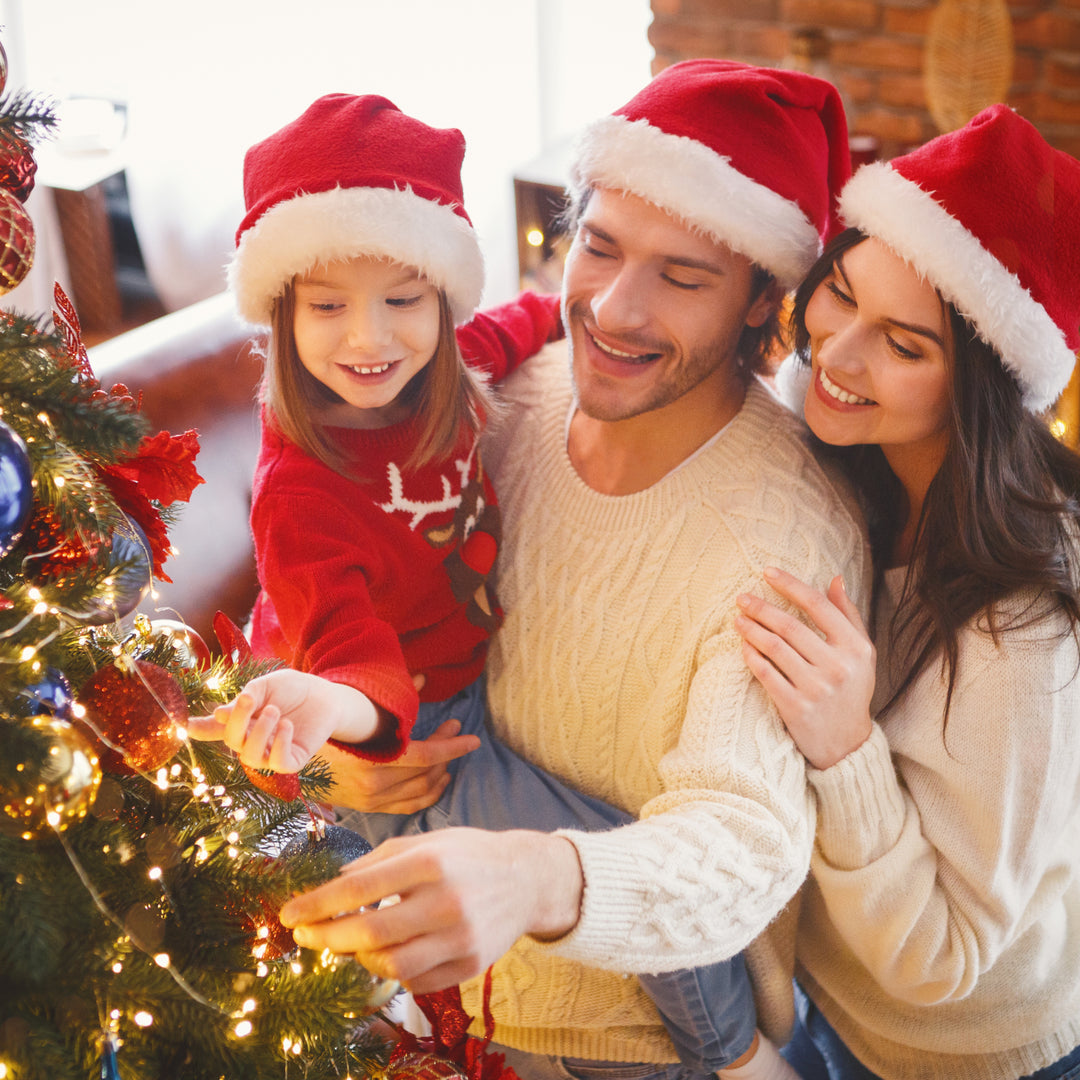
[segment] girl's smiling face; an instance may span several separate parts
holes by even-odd
[[[328,408],[322,420],[335,426],[380,427],[403,420],[408,410],[398,399],[404,387],[433,359],[439,339],[440,317],[438,291],[413,268],[384,259],[362,256],[320,265],[296,279],[293,330],[298,355],[303,368],[343,401]]]
[[[806,422],[820,439],[834,445],[879,444],[898,476],[916,465],[920,474],[933,476],[942,462],[947,447],[951,389],[952,346],[945,305],[934,287],[884,244],[870,237],[840,255],[807,304],[804,323],[809,337],[813,376],[805,401]]]

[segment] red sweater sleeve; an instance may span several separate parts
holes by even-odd
[[[462,355],[466,363],[486,371],[496,380],[500,380],[549,342],[561,339],[563,335],[559,296],[524,291],[516,299],[476,314],[472,321],[458,329],[457,336]]]
[[[294,668],[355,687],[397,719],[396,731],[357,747],[359,754],[379,760],[397,757],[405,748],[416,712],[417,696],[393,628],[375,614],[364,571],[357,562],[357,530],[339,528],[350,517],[345,509],[334,515],[332,499],[273,491],[256,500],[252,516],[261,580],[273,585],[259,601],[266,604],[272,595],[274,617],[291,647],[283,658]],[[321,527],[325,515],[335,520],[338,528]],[[274,651],[282,654],[282,642]]]

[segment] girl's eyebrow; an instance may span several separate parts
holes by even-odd
[[[895,318],[890,317],[886,321],[895,326],[917,335],[926,337],[936,343],[939,347],[944,348],[942,337],[935,331],[928,327],[917,324],[911,324]],[[854,297],[854,290],[843,266],[843,254],[834,261],[833,268],[843,280],[850,294]]]

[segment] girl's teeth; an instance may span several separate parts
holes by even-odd
[[[854,395],[831,382],[823,369],[820,372],[821,384],[828,394],[843,403],[866,405],[874,404],[871,400]]]
[[[388,370],[392,364],[386,363],[376,367],[351,366],[354,373],[364,375],[379,374]]]

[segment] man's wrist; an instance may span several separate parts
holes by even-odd
[[[584,889],[584,876],[576,846],[565,837],[533,832],[519,832],[515,838],[516,858],[526,871],[534,907],[526,931],[539,940],[550,941],[558,939],[573,930],[578,923]]]

